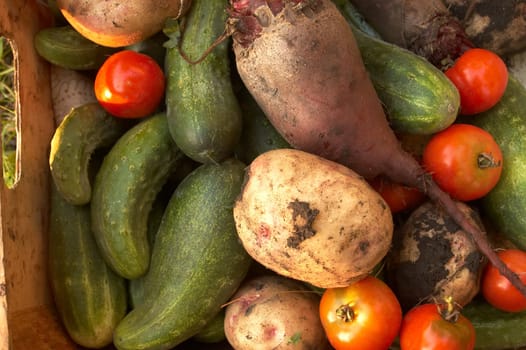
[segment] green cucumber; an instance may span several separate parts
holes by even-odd
[[[281,148],[291,148],[290,144],[282,137],[270,122],[255,100],[243,85],[237,93],[240,103],[243,119],[243,127],[241,137],[236,149],[236,156],[242,161],[248,164],[260,154],[270,150]]]
[[[145,119],[122,135],[104,158],[94,181],[91,203],[92,223],[96,240],[106,261],[115,272],[128,279],[138,278],[147,272],[150,259],[150,249],[147,238],[147,223],[150,210],[159,191],[176,169],[178,162],[183,156],[182,152],[178,149],[169,133],[165,114],[161,113]]]
[[[150,268],[146,276],[144,300],[123,319],[115,330],[114,343],[118,350],[155,349],[168,349],[194,336],[213,319],[239,286],[248,271],[252,260],[245,251],[237,236],[232,210],[235,199],[240,193],[244,175],[245,164],[235,159],[229,159],[219,164],[203,164],[189,174],[178,186],[172,196],[165,211],[153,248]]]
[[[57,189],[66,200],[72,204],[79,205],[87,204],[90,200],[92,190],[89,166],[91,158],[95,150],[112,146],[129,127],[127,121],[110,116],[97,102],[73,108],[62,121],[55,131],[51,141],[49,164],[52,177]]]
[[[149,246],[153,247],[158,230],[167,204],[164,198],[157,198],[154,202],[150,211],[148,219],[147,230],[147,238]],[[130,280],[128,284],[128,288],[130,300],[130,306],[134,308],[141,303],[144,297],[144,287],[146,274],[142,276],[131,280]]]
[[[526,88],[514,77],[510,75],[505,93],[498,104],[486,112],[469,117],[463,118],[463,121],[481,127],[490,133],[500,147],[503,155],[503,167],[500,179],[496,186],[485,196],[480,201],[484,214],[501,234],[522,249],[526,249],[526,195]]]
[[[55,301],[55,305],[63,325],[74,342],[84,347],[91,348],[100,348],[112,343],[113,331],[127,312],[127,306],[125,280],[113,272],[104,261],[98,249],[91,230],[90,213],[89,205],[78,206],[68,203],[53,186],[51,193],[50,226],[48,242],[49,252],[49,275],[52,293]]]
[[[489,350],[516,349],[526,347],[526,312],[512,313],[501,311],[494,308],[483,300],[476,299],[463,308],[461,312],[465,316],[472,322],[476,332],[476,339],[475,350]]]
[[[392,129],[397,132],[415,134],[429,135],[445,129],[456,120],[460,105],[460,98],[459,93],[455,86],[441,71],[426,60],[412,52],[369,35],[356,27],[356,13],[349,1],[341,0],[334,1],[351,26],[366,68],[377,93],[384,107]]]
[[[197,334],[191,338],[197,342],[210,344],[213,343],[218,343],[225,340],[226,338],[224,330],[225,308],[222,308],[220,312],[215,315]]]
[[[181,54],[179,49],[192,60],[196,60],[210,48],[214,41],[223,34],[227,17],[225,0],[193,0],[191,9],[184,18],[184,30],[182,35],[178,30],[167,26],[166,31],[174,31],[170,36],[172,40],[168,48],[165,63],[167,78],[167,88],[166,97],[167,115],[170,131],[176,143],[184,153],[194,160],[202,163],[219,162],[233,155],[241,134],[242,124],[241,110],[233,90],[230,73],[229,48],[227,39],[210,51],[202,62],[190,63]]]
[[[40,56],[52,64],[65,68],[75,70],[97,70],[109,56],[117,51],[117,49],[99,45],[91,41],[84,37],[68,24],[63,26],[43,28],[36,35],[34,39],[35,49]]]

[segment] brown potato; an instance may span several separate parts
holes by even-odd
[[[224,324],[225,335],[228,341],[235,350],[247,350],[266,349],[281,350],[285,349],[306,350],[314,349],[319,350],[329,349],[328,343],[319,318],[319,296],[312,291],[307,289],[303,283],[277,275],[267,275],[254,278],[245,282],[233,297],[231,302],[226,309]]]
[[[149,0],[139,1],[129,0],[125,1],[119,0],[57,0],[57,6],[69,24],[85,37],[100,45],[111,47],[122,47],[140,42],[161,30],[167,18],[177,18],[185,14],[191,5],[191,0],[169,0],[153,1]]]
[[[452,297],[455,303],[463,306],[469,303],[478,292],[481,273],[486,261],[484,257],[479,251],[471,236],[465,232],[438,206],[432,202],[428,201],[413,211],[403,225],[395,232],[393,248],[388,254],[386,259],[387,281],[397,296],[405,311],[420,303]],[[458,202],[459,207],[472,221],[479,229],[484,228],[476,212],[464,203]]]
[[[248,168],[243,189],[235,204],[234,215],[238,234],[247,252],[257,261],[266,267],[282,275],[307,282],[321,288],[343,287],[368,274],[387,253],[390,247],[393,231],[392,215],[387,205],[380,195],[372,189],[366,181],[350,169],[339,164],[302,151],[291,149],[279,149],[266,152],[256,158]]]

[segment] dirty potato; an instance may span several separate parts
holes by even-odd
[[[485,262],[484,256],[480,253],[470,235],[462,230],[441,208],[432,202],[428,201],[413,211],[405,223],[395,232],[393,248],[388,254],[386,260],[387,279],[389,284],[395,292],[404,310],[407,310],[418,303],[452,297],[455,303],[463,306],[470,302],[479,290],[480,278]],[[465,214],[471,218],[473,224],[483,230],[482,224],[476,212],[467,205],[461,202],[457,203]]]
[[[228,341],[235,350],[261,350],[265,349],[280,350],[288,349],[301,350],[322,350],[330,348],[319,318],[319,295],[308,289],[301,282],[277,275],[263,275],[251,279],[245,282],[233,297],[226,309],[224,323],[225,335]]]
[[[368,274],[384,257],[390,248],[393,231],[392,214],[381,196],[371,188],[366,181],[349,168],[306,152],[292,149],[279,149],[266,152],[257,157],[248,167],[243,189],[235,204],[234,214],[238,235],[248,253],[258,262],[281,275],[304,281],[321,288],[343,287]]]

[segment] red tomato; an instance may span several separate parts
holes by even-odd
[[[370,181],[371,186],[379,193],[389,206],[392,213],[397,213],[405,210],[409,210],[414,208],[420,204],[426,199],[426,195],[417,189],[393,182],[386,178],[382,177],[377,177]]]
[[[474,349],[475,343],[475,330],[471,322],[464,316],[457,312],[449,310],[444,310],[443,306],[431,303],[417,305],[407,312],[403,318],[399,337],[401,350],[419,350],[423,349],[430,350],[469,350]]]
[[[486,301],[494,307],[501,310],[509,312],[520,312],[526,310],[526,298],[489,262],[484,271],[481,282],[481,291]],[[502,261],[514,272],[518,275],[523,283],[526,283],[526,252],[518,249],[508,249],[496,252]]]
[[[499,146],[488,132],[476,126],[465,124],[454,124],[446,129],[434,135],[425,147],[422,160],[423,165],[431,174],[433,178],[442,189],[458,200],[467,201],[478,199],[486,195],[497,183],[500,178],[503,164],[503,157]]]
[[[348,349],[375,350],[387,349],[396,337],[400,328],[402,313],[400,305],[394,293],[382,280],[372,276],[368,276],[363,279],[353,283],[347,287],[326,289],[320,301],[320,315],[322,324],[329,341],[336,350]]]
[[[139,118],[147,116],[155,111],[164,96],[165,86],[165,79],[163,71],[154,59],[147,55],[129,50],[124,50],[111,55],[103,64],[99,69],[96,76],[94,87],[96,97],[100,104],[111,114],[118,117],[129,118]]]
[[[494,106],[501,98],[506,88],[508,80],[508,71],[505,63],[499,56],[489,50],[478,48],[473,48],[463,53],[450,68],[445,71],[445,75],[450,79],[457,88],[459,92],[461,101],[461,114],[470,115],[482,112],[487,110]]]

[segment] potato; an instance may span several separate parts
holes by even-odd
[[[308,350],[321,350],[329,348],[325,334],[319,318],[319,296],[312,291],[307,289],[303,283],[277,275],[263,275],[251,279],[244,282],[232,298],[231,302],[226,308],[224,325],[225,335],[228,341],[235,350],[249,350],[268,349],[279,350],[283,349]]]
[[[479,290],[480,278],[486,260],[477,247],[470,235],[463,231],[442,209],[432,202],[428,201],[413,211],[403,225],[395,232],[393,248],[388,254],[386,260],[387,281],[397,296],[404,310],[407,310],[421,302],[431,302],[435,299],[440,300],[446,297],[452,297],[455,303],[463,306],[469,303]],[[482,224],[476,212],[464,203],[459,202],[459,206],[478,228],[483,229]]]
[[[191,0],[163,0],[159,1],[145,0],[80,0],[57,0],[57,5],[64,17],[72,27],[85,37],[100,45],[111,47],[120,47],[134,44],[140,42],[161,30],[167,18],[177,18],[185,14],[191,5]]]
[[[260,154],[248,167],[243,189],[234,206],[234,216],[239,237],[247,252],[262,265],[284,276],[304,281],[321,288],[343,287],[367,275],[389,250],[393,232],[393,221],[391,212],[382,197],[361,177],[347,167],[303,151],[292,149],[277,149]]]

